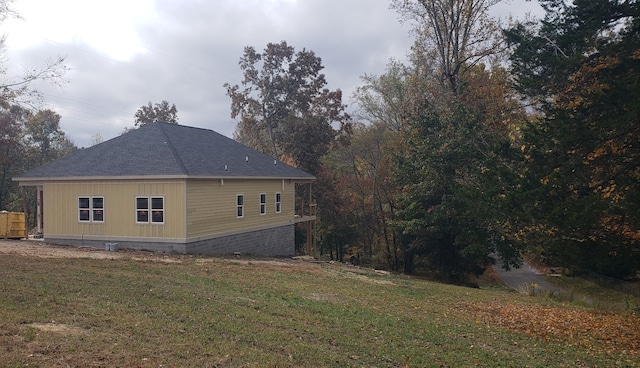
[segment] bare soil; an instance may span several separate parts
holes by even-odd
[[[167,263],[181,263],[188,262],[203,263],[223,261],[246,265],[259,264],[280,267],[318,268],[317,264],[311,263],[309,257],[277,258],[266,258],[242,256],[222,256],[218,257],[160,253],[148,251],[141,251],[122,249],[115,251],[108,251],[96,248],[58,245],[50,244],[40,240],[14,240],[0,239],[0,255],[9,254],[42,258],[85,258],[111,260],[121,259]]]
[[[10,254],[43,258],[83,258],[106,259],[120,259],[125,258],[139,260],[146,260],[168,262],[180,262],[180,256],[141,251],[121,250],[115,252],[102,250],[96,248],[64,246],[50,244],[37,240],[0,240],[0,254]]]

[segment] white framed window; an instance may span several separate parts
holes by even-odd
[[[242,194],[237,194],[236,209],[237,218],[241,218],[244,217],[244,195]]]
[[[275,213],[281,213],[281,194],[280,192],[276,192],[275,195]]]
[[[149,223],[149,197],[136,197],[136,223]]]
[[[78,198],[78,222],[104,222],[104,197],[100,196],[83,196]]]
[[[91,200],[90,202],[90,197],[79,197],[78,200],[79,217],[78,218],[79,222],[90,222],[91,218],[90,216],[91,212],[90,206]]]
[[[136,214],[136,223],[141,224],[160,224],[164,223],[164,214],[165,210],[164,205],[164,197],[156,196],[138,196],[135,198]]]
[[[266,193],[260,193],[259,197],[260,207],[260,215],[265,215],[266,213]]]
[[[151,205],[151,223],[164,223],[164,197],[150,197]]]
[[[104,222],[104,197],[92,197],[91,201],[92,209],[92,221],[95,222]]]

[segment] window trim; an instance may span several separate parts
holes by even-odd
[[[104,196],[93,196],[83,195],[77,197],[77,201],[78,215],[77,219],[79,223],[105,223],[105,201]],[[95,208],[94,204],[94,199],[102,199],[102,207]],[[95,220],[95,211],[99,211],[97,210],[102,211],[102,220]],[[81,211],[88,211],[88,219],[85,220],[81,218]],[[80,199],[87,199],[87,207],[81,207]]]
[[[275,192],[275,213],[281,213],[282,209],[282,196],[281,192]]]
[[[165,197],[163,196],[151,196],[149,197],[150,207],[150,223],[155,225],[164,224],[165,222]],[[162,201],[162,207],[160,208],[154,208],[154,199],[161,199]],[[154,221],[154,212],[160,212],[162,216],[162,221]]]
[[[91,199],[91,221],[94,222],[100,223],[104,223],[104,213],[105,203],[104,196],[92,196]],[[102,201],[102,206],[96,208],[94,199],[101,199]],[[101,211],[102,220],[97,220],[95,219],[96,211]]]
[[[90,223],[91,221],[91,197],[89,196],[78,196],[77,200],[78,216],[78,222],[83,223]],[[87,215],[87,219],[82,219],[81,212],[86,211]],[[87,205],[86,203],[86,207],[81,205],[80,201],[86,199]]]
[[[165,219],[166,209],[166,204],[164,196],[152,195],[154,196],[135,196],[134,209],[134,216],[136,224],[145,225],[162,225],[166,223],[166,217]],[[153,199],[162,199],[162,208],[153,208]],[[154,221],[154,217],[153,212],[157,211],[161,212],[162,217],[162,221]],[[140,221],[138,216],[140,211],[146,211],[146,221]],[[146,208],[138,207],[139,203],[139,199],[146,199]]]
[[[135,223],[138,224],[148,224],[149,222],[149,197],[147,196],[136,196],[135,199],[134,209]],[[146,214],[147,218],[146,221],[140,221],[139,218],[139,212],[143,211],[146,210]],[[145,199],[146,201],[146,208],[139,207],[139,200],[141,199]]]
[[[236,196],[236,217],[239,218],[244,218],[244,194],[242,193],[237,193]]]
[[[259,196],[259,212],[260,216],[263,216],[267,214],[267,198],[266,193],[260,193]]]

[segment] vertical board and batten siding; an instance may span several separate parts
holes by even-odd
[[[113,236],[138,238],[142,237],[161,238],[185,238],[186,233],[185,224],[185,180],[106,180],[102,181],[53,182],[44,183],[44,228],[47,235],[66,236]],[[164,196],[164,212],[165,220],[164,224],[136,224],[135,211],[135,202],[136,196]],[[104,223],[87,223],[78,221],[78,197],[91,197],[100,196],[104,197]]]
[[[193,179],[187,181],[187,225],[188,231],[187,238],[204,237],[226,233],[231,233],[292,223],[295,216],[295,185],[293,181],[278,179],[251,180],[229,179]],[[236,217],[236,199],[238,194],[244,194],[244,217],[240,218]],[[260,193],[266,193],[266,214],[260,215]],[[281,212],[276,214],[275,201],[276,193],[281,193]]]

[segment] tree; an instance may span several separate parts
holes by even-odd
[[[46,81],[58,86],[66,82],[63,78],[67,68],[64,64],[64,58],[60,57],[47,60],[42,65],[25,67],[23,73],[19,74],[10,73],[5,64],[6,59],[0,55],[0,167],[1,171],[0,180],[0,209],[5,209],[13,211],[22,211],[29,202],[35,207],[35,192],[27,190],[22,190],[10,179],[16,175],[47,161],[47,156],[57,157],[75,148],[71,142],[65,138],[51,146],[39,145],[37,155],[30,147],[35,141],[29,140],[37,136],[35,126],[31,126],[33,135],[28,134],[27,129],[28,120],[39,114],[28,111],[42,104],[42,96],[32,85],[37,81]],[[13,0],[0,0],[0,22],[12,17],[20,17],[12,8]],[[0,53],[5,54],[5,36],[0,38]],[[26,221],[35,220],[28,216]]]
[[[489,8],[499,2],[499,0],[392,0],[392,8],[396,9],[404,19],[416,22],[414,32],[417,36],[414,48],[414,64],[418,67],[428,69],[423,75],[430,75],[432,68],[441,86],[454,96],[458,94],[460,87],[465,81],[460,79],[474,66],[490,57],[500,56],[503,50],[498,23],[491,18],[488,13]]]
[[[239,119],[235,134],[236,139],[248,146],[280,159],[316,176],[315,191],[309,194],[306,187],[296,192],[304,203],[312,195],[319,208],[318,216],[322,218],[321,226],[336,227],[341,225],[331,223],[338,218],[330,216],[337,208],[335,201],[336,191],[330,172],[322,163],[322,157],[329,151],[331,146],[341,141],[342,134],[349,133],[349,117],[344,111],[346,106],[342,104],[342,93],[339,89],[334,91],[327,89],[325,77],[320,72],[323,68],[321,60],[313,51],[304,50],[297,52],[283,40],[280,44],[269,43],[263,53],[259,53],[251,46],[246,47],[239,63],[243,74],[242,86],[225,83],[227,94],[231,99],[231,118]],[[340,128],[335,130],[332,124],[338,124]]]
[[[239,64],[243,72],[242,86],[226,84],[227,94],[231,99],[231,118],[239,118],[235,136],[242,143],[278,158],[290,158],[296,166],[313,174],[319,173],[320,167],[320,159],[328,150],[339,132],[332,127],[333,122],[339,124],[342,130],[348,128],[348,115],[344,113],[345,107],[341,102],[342,94],[339,89],[334,91],[327,89],[325,77],[320,72],[323,68],[320,58],[313,52],[304,50],[297,52],[283,40],[280,44],[269,43],[262,54],[249,46],[245,48]]]
[[[505,33],[513,48],[512,69],[518,89],[540,109],[541,117],[524,128],[522,148],[527,165],[515,201],[527,203],[529,216],[521,231],[535,241],[541,254],[552,262],[569,267],[576,271],[594,271],[617,277],[633,276],[640,267],[640,249],[640,170],[640,64],[640,3],[631,1],[575,1],[571,4],[555,0],[541,2],[547,12],[543,21],[515,25]]]
[[[38,104],[42,97],[38,91],[32,88],[32,83],[36,81],[46,81],[56,85],[60,85],[65,82],[63,77],[68,69],[64,64],[64,57],[59,57],[46,60],[40,67],[25,67],[24,72],[20,75],[8,75],[5,67],[0,64],[0,102],[4,104],[25,106],[33,106]],[[13,0],[0,0],[0,22],[12,17],[20,17],[12,8]],[[5,44],[6,36],[0,36],[0,63],[4,63]]]
[[[350,213],[351,233],[358,234],[358,240],[350,243],[359,247],[359,252],[365,256],[362,261],[370,261],[374,267],[398,270],[402,263],[402,247],[401,236],[393,225],[396,220],[397,200],[399,193],[393,180],[394,168],[392,161],[392,152],[402,151],[402,137],[408,128],[407,121],[403,116],[405,105],[409,98],[409,81],[414,77],[412,69],[392,59],[387,66],[386,72],[382,76],[366,75],[362,77],[363,85],[357,88],[353,95],[353,101],[359,106],[355,116],[366,123],[355,124],[349,145],[333,151],[331,155],[331,168],[336,171],[343,192],[348,193],[343,203]]]
[[[154,105],[150,102],[146,105],[140,107],[134,115],[135,126],[138,127],[150,123],[158,122],[159,121],[174,124],[178,124],[177,108],[176,108],[175,104],[169,105],[168,101],[164,100],[160,103]]]
[[[93,146],[101,143],[105,140],[99,132],[92,135],[90,145]]]
[[[371,123],[377,123],[382,124],[389,130],[393,132],[400,133],[404,131],[404,121],[402,118],[402,111],[407,95],[407,85],[406,80],[411,76],[411,70],[397,61],[391,60],[387,67],[386,73],[378,77],[374,75],[365,75],[361,78],[364,84],[356,89],[353,95],[353,99],[360,108],[358,112],[357,117]]]
[[[36,166],[40,166],[55,159],[63,157],[69,154],[75,148],[72,142],[69,141],[60,127],[59,123],[61,116],[52,110],[42,110],[35,113],[29,113],[25,123],[25,135],[28,145],[34,149],[35,155],[34,155]]]
[[[22,120],[27,112],[18,106],[8,106],[0,109],[0,168],[1,172],[0,181],[0,208],[4,209],[11,208],[15,208],[16,195],[18,192],[17,183],[11,181],[11,177],[21,169],[21,164],[24,160],[24,153]]]
[[[16,211],[28,210],[27,222],[35,222],[35,218],[28,213],[35,214],[36,200],[35,188],[19,188],[11,178],[29,170],[70,154],[76,149],[75,145],[67,138],[59,126],[60,116],[51,110],[42,110],[34,113],[18,105],[0,107],[0,161],[1,174],[0,181],[0,208]]]
[[[342,250],[353,254],[360,254],[360,262],[370,264],[376,267],[397,270],[399,266],[398,253],[399,239],[391,225],[395,215],[397,195],[393,181],[393,167],[390,153],[397,149],[398,133],[390,131],[384,123],[365,124],[355,123],[350,138],[350,144],[333,149],[323,160],[334,176],[338,190],[341,213],[336,214],[342,221],[343,227],[336,227],[334,231],[345,230],[351,237],[346,243],[350,245]],[[348,238],[343,234],[341,238]]]
[[[453,114],[437,114],[427,104],[424,111],[417,111],[409,118],[410,128],[406,137],[407,150],[396,155],[396,166],[395,178],[401,190],[398,225],[405,236],[405,272],[412,272],[414,255],[426,260],[427,267],[437,272],[441,277],[457,282],[466,282],[468,275],[480,275],[491,262],[490,254],[497,253],[508,266],[518,266],[520,261],[518,252],[511,245],[503,230],[508,221],[503,214],[505,192],[509,187],[509,169],[502,161],[501,151],[510,151],[511,142],[507,137],[487,128],[481,117],[465,106],[459,105],[452,108]]]
[[[396,151],[394,176],[400,194],[396,225],[402,232],[403,251],[405,272],[413,272],[415,257],[443,277],[458,282],[464,282],[469,275],[482,273],[491,260],[490,255],[496,252],[507,266],[517,266],[520,262],[518,251],[510,246],[504,231],[509,227],[503,198],[512,178],[509,171],[513,143],[512,124],[522,112],[509,87],[507,73],[495,63],[503,56],[504,48],[498,25],[488,14],[488,9],[499,1],[492,0],[394,0],[392,5],[404,19],[415,22],[414,33],[417,37],[411,57],[412,73],[407,79],[405,103],[402,112],[405,129],[402,135],[404,148]]]
[[[351,207],[359,224],[353,228],[366,240],[364,249],[378,249],[374,257],[386,259],[390,268],[396,269],[405,261],[408,273],[412,268],[412,255],[418,251],[425,255],[422,248],[429,246],[425,242],[419,246],[408,238],[401,242],[402,236],[392,224],[400,224],[412,216],[419,216],[418,212],[402,211],[403,218],[398,218],[398,198],[406,198],[407,192],[393,185],[391,178],[403,176],[401,169],[409,169],[410,165],[391,167],[391,151],[407,160],[419,162],[419,169],[411,167],[407,182],[400,184],[404,190],[411,187],[410,180],[421,183],[431,179],[424,169],[425,163],[434,159],[427,155],[433,154],[439,157],[443,152],[439,149],[435,152],[421,152],[428,149],[420,139],[426,139],[434,150],[438,145],[461,148],[469,154],[479,156],[474,164],[457,161],[449,163],[456,171],[473,170],[472,165],[482,165],[482,175],[474,180],[474,189],[460,185],[455,188],[458,196],[457,206],[481,207],[470,198],[483,201],[488,189],[493,190],[491,201],[497,205],[496,190],[503,194],[508,186],[505,181],[514,164],[504,165],[514,157],[502,158],[493,150],[501,149],[500,154],[511,154],[513,144],[511,136],[514,124],[524,119],[524,112],[515,98],[505,69],[496,65],[489,70],[481,63],[468,69],[456,100],[468,111],[473,111],[476,133],[472,133],[466,124],[447,117],[452,108],[445,109],[432,105],[431,92],[439,88],[437,79],[419,79],[410,68],[391,62],[386,74],[379,77],[365,76],[365,85],[357,89],[354,99],[360,107],[359,115],[372,123],[367,127],[355,129],[351,139],[351,146],[346,148],[352,155],[345,154],[336,162],[352,163],[353,173],[341,175],[352,185],[348,188],[352,194],[349,198],[358,198],[364,205]],[[446,119],[450,127],[436,130],[430,128],[437,136],[426,134],[412,135],[418,129],[408,108],[412,103],[416,104],[423,97],[424,109],[415,115],[441,112],[439,119]],[[496,221],[490,224],[492,236],[512,230],[512,225],[495,209],[486,207],[477,214],[488,219],[490,214]],[[512,250],[503,249],[506,258],[513,259]],[[488,188],[489,176],[496,187]],[[459,115],[469,120],[472,116],[468,113]],[[504,234],[505,239],[512,238],[512,234]],[[472,196],[464,201],[459,199],[465,196]],[[485,257],[491,248],[485,247]],[[458,141],[460,135],[466,138],[462,141]],[[506,262],[511,266],[519,262]],[[469,211],[463,207],[457,211]],[[441,164],[440,169],[446,170]]]

